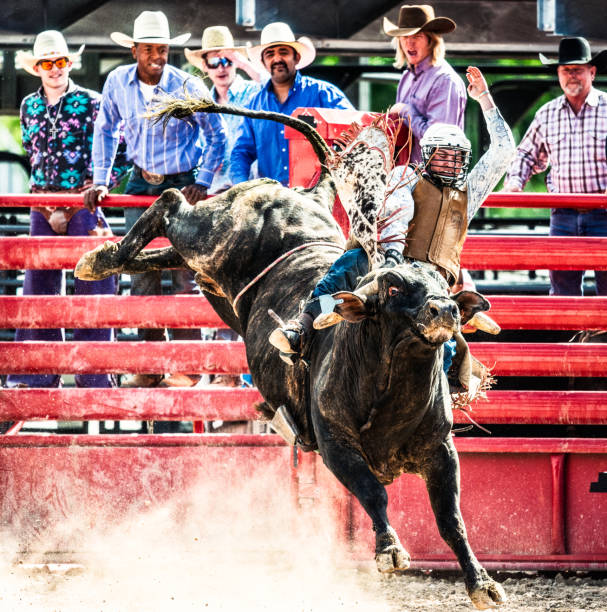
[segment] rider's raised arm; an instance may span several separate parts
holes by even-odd
[[[469,223],[488,195],[495,187],[507,169],[516,152],[514,140],[510,129],[495,105],[485,80],[478,68],[469,67],[466,75],[469,81],[468,91],[470,96],[480,103],[490,137],[490,147],[470,172],[467,180],[468,202],[468,217]]]

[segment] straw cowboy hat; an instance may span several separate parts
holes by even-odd
[[[573,37],[571,38],[563,38],[559,44],[558,58],[554,59],[549,59],[540,52],[539,57],[542,64],[554,66],[559,65],[574,65],[589,64],[597,67],[599,71],[605,69],[607,62],[607,51],[603,50],[594,57],[591,56],[591,52],[589,44],[585,38],[579,37]]]
[[[384,17],[383,26],[385,34],[392,37],[405,36],[413,35],[421,31],[439,34],[443,34],[451,32],[456,28],[455,22],[447,17],[435,17],[433,6],[427,5],[404,5],[400,8],[397,25]]]
[[[125,47],[130,48],[137,43],[145,43],[165,45],[179,45],[184,43],[190,38],[191,34],[187,33],[182,34],[174,38],[170,37],[169,27],[167,18],[162,11],[143,11],[134,21],[133,33],[132,37],[119,32],[112,32],[109,37],[119,45]]]
[[[279,45],[286,45],[292,47],[300,56],[300,60],[294,68],[300,69],[311,64],[314,61],[316,54],[312,41],[306,37],[300,37],[297,41],[291,29],[286,23],[280,22],[275,22],[269,24],[264,27],[261,33],[260,44],[249,48],[248,52],[251,62],[255,64],[265,71],[265,66],[263,65],[262,56],[264,50],[269,47]]]
[[[212,26],[204,29],[202,36],[201,49],[193,50],[186,48],[184,51],[186,57],[190,63],[202,71],[206,70],[203,60],[204,55],[209,52],[216,51],[235,51],[244,55],[246,51],[246,47],[242,46],[235,46],[232,34],[226,26]]]
[[[33,69],[40,60],[47,59],[53,60],[61,57],[66,57],[71,61],[80,56],[85,48],[84,44],[75,52],[70,52],[63,36],[59,31],[53,30],[50,30],[39,33],[35,40],[33,48],[33,53],[28,51],[17,51],[16,58],[20,66],[29,73],[36,76],[40,75]]]

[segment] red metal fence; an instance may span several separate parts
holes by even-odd
[[[200,470],[221,466],[237,482],[243,465],[284,462],[276,486],[293,487],[299,498],[331,496],[341,505],[356,542],[370,554],[372,547],[369,521],[357,504],[323,468],[317,455],[299,453],[299,467],[291,469],[291,450],[275,435],[219,435],[22,435],[0,436],[0,471],[3,495],[0,505],[0,525],[25,525],[36,515],[31,510],[42,498],[56,504],[52,478],[57,470],[70,476],[68,495],[118,515],[117,509],[140,508],[151,491],[159,503],[169,498],[176,484],[194,480]],[[607,440],[574,438],[455,438],[462,464],[462,509],[473,547],[489,568],[607,568],[607,493],[590,493],[590,486],[607,468]],[[243,420],[255,418],[254,403],[261,398],[255,389],[103,389],[0,389],[0,420]],[[241,343],[202,342],[146,343],[1,343],[0,372],[130,372],[175,371],[223,373],[246,371],[246,360]],[[0,327],[213,327],[222,325],[204,299],[190,296],[159,297],[62,296],[0,297]],[[607,269],[607,238],[469,237],[464,252],[464,266],[475,269]],[[471,415],[481,424],[592,425],[607,424],[607,391],[527,391],[489,391],[487,401],[477,402]],[[471,351],[499,376],[605,376],[607,372],[607,345],[576,344],[471,342]],[[607,329],[607,298],[566,298],[491,296],[493,318],[505,329]],[[448,567],[454,565],[453,557],[437,534],[422,481],[406,475],[389,487],[391,520],[419,567]],[[0,269],[71,268],[82,253],[101,241],[95,238],[0,238]],[[487,206],[607,207],[605,196],[492,194]],[[112,196],[105,201],[106,206],[142,205],[151,199]],[[0,206],[31,205],[34,196],[0,196]],[[143,491],[137,478],[151,466],[161,476]],[[65,196],[35,196],[37,204],[66,204]],[[458,411],[456,421],[468,422]]]

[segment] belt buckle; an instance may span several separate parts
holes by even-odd
[[[147,182],[152,185],[158,185],[164,182],[164,178],[165,178],[163,174],[158,174],[149,172],[141,168],[141,174],[143,179]]]

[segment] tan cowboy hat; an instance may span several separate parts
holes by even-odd
[[[242,46],[235,46],[232,34],[226,26],[211,26],[204,29],[202,37],[201,49],[195,50],[185,49],[184,53],[188,61],[193,65],[202,71],[206,71],[206,67],[204,64],[203,58],[206,53],[216,51],[227,51],[225,50],[235,51],[245,55],[246,51],[246,47]]]
[[[48,30],[37,35],[33,47],[33,53],[28,51],[18,51],[16,54],[16,59],[19,66],[32,75],[40,76],[34,69],[35,65],[40,61],[44,59],[56,59],[62,57],[66,57],[71,61],[80,56],[85,48],[84,44],[75,52],[70,52],[63,36],[59,31],[53,30]]]
[[[438,34],[443,34],[451,32],[456,28],[455,22],[447,17],[435,17],[433,6],[427,5],[404,5],[400,8],[397,25],[384,17],[383,26],[385,34],[392,37],[413,35],[421,31],[432,32]]]
[[[136,43],[145,43],[165,45],[179,45],[185,43],[190,37],[191,33],[185,33],[171,39],[167,17],[162,11],[144,11],[134,20],[133,37],[119,32],[112,32],[109,37],[119,45],[125,47],[130,48]]]
[[[264,27],[261,33],[260,44],[252,47],[247,50],[252,63],[256,64],[262,70],[266,70],[262,60],[262,55],[264,50],[269,47],[279,45],[286,45],[292,47],[300,56],[300,60],[295,68],[300,69],[311,64],[315,60],[316,52],[311,40],[306,37],[300,37],[297,41],[291,29],[286,23],[280,22],[275,22],[269,24]]]

